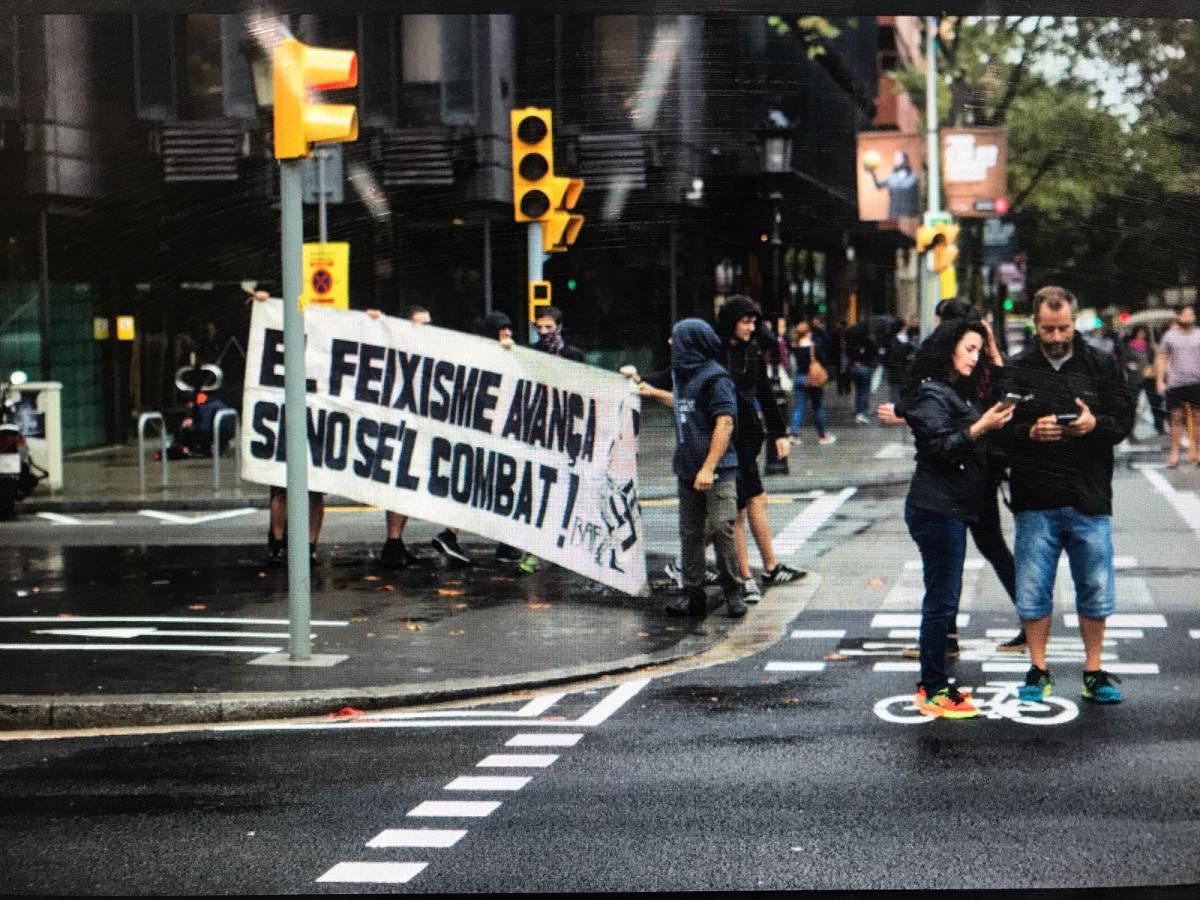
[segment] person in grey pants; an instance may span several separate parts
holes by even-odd
[[[672,334],[672,371],[676,445],[673,456],[673,470],[678,480],[680,533],[684,584],[682,595],[665,606],[668,615],[703,616],[708,608],[704,589],[706,537],[712,535],[728,616],[736,618],[746,614],[743,583],[738,576],[734,524],[737,517],[737,457],[731,443],[737,412],[737,395],[730,374],[717,362],[722,347],[712,326],[700,319],[686,319],[676,324]]]

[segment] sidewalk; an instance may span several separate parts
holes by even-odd
[[[817,575],[774,590],[741,621],[727,619],[713,589],[709,615],[700,622],[668,618],[661,609],[671,594],[660,573],[667,559],[653,554],[648,561],[655,591],[650,598],[628,598],[552,565],[527,578],[493,559],[491,544],[467,544],[473,566],[454,569],[425,547],[426,566],[393,573],[379,568],[370,548],[358,545],[325,548],[312,583],[312,654],[342,658],[328,666],[267,665],[288,659],[286,567],[266,568],[259,546],[186,547],[174,546],[0,548],[0,561],[14,576],[8,583],[0,631],[0,730],[219,722],[333,713],[345,707],[367,710],[469,698],[565,683],[690,659],[729,642],[742,646],[784,607],[799,609],[818,588]],[[39,497],[22,505],[22,514],[133,509],[222,509],[266,505],[266,488],[247,483],[234,488],[232,456],[222,460],[222,491],[213,492],[211,460],[171,462],[169,487],[160,488],[160,469],[147,461],[145,496],[140,491],[135,446],[76,454],[65,461],[66,489],[58,497]],[[901,446],[902,432],[879,425],[855,426],[844,398],[834,398],[830,427],[839,442],[820,447],[810,425],[791,455],[791,474],[767,477],[768,491],[778,493],[906,481],[911,471],[911,444]],[[674,497],[676,488],[669,466],[674,430],[667,410],[647,408],[642,431],[642,498]]]

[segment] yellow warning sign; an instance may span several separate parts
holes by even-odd
[[[304,275],[303,292],[300,299],[301,311],[309,304],[328,306],[344,310],[349,308],[349,244],[344,242],[332,243],[305,243],[303,249],[303,269]]]
[[[122,316],[117,316],[117,339],[120,341],[133,341],[135,338],[135,318],[131,315],[126,315]]]
[[[103,341],[108,340],[110,336],[109,319],[105,317],[93,317],[93,331],[94,339],[98,341]]]

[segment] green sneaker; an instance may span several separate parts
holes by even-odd
[[[1025,680],[1018,693],[1020,700],[1030,702],[1038,702],[1052,694],[1053,680],[1049,669],[1040,669],[1032,664],[1026,675]]]
[[[524,574],[532,574],[538,570],[539,564],[539,559],[536,555],[527,553],[521,560],[518,566],[518,570]]]
[[[1120,692],[1111,682],[1121,683],[1119,677],[1102,670],[1097,670],[1090,672],[1085,671],[1083,677],[1083,685],[1081,694],[1084,699],[1097,703],[1106,704],[1119,703],[1122,699]]]

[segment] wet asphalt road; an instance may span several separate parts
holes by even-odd
[[[1175,885],[1200,882],[1200,615],[1195,604],[1197,537],[1168,508],[1147,508],[1144,483],[1131,473],[1118,484],[1117,550],[1123,615],[1141,617],[1112,627],[1109,667],[1125,666],[1122,705],[1100,708],[1080,701],[1074,632],[1056,611],[1058,704],[1038,712],[999,703],[995,717],[966,722],[916,721],[900,699],[877,712],[880,701],[908,694],[916,675],[877,667],[904,663],[881,615],[902,615],[915,554],[898,518],[899,497],[879,494],[855,498],[799,555],[825,578],[819,598],[791,624],[794,631],[827,635],[786,637],[763,653],[732,663],[635,684],[612,682],[529,707],[526,697],[433,720],[332,723],[322,729],[271,729],[8,742],[0,745],[0,831],[6,891],[33,893],[330,893],[405,891],[997,888]],[[986,668],[1018,662],[990,652],[1013,616],[990,571],[980,571],[964,593],[964,658],[954,667],[961,684],[978,688],[1020,681],[1020,674]],[[439,847],[382,847],[388,829],[449,831]],[[332,883],[321,876],[379,877],[385,872],[403,884]],[[497,807],[454,807],[445,818],[421,804],[464,801]],[[400,864],[387,870],[338,867],[345,863]],[[520,781],[454,783],[482,775]]]

